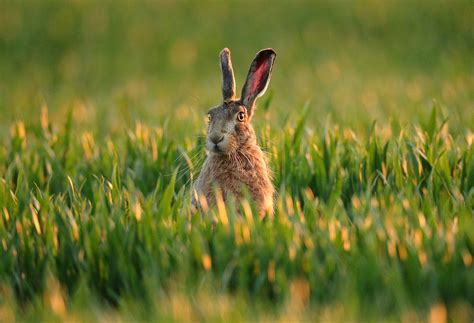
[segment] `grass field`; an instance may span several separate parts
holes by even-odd
[[[54,321],[69,320],[250,321],[391,321],[472,322],[474,315],[474,73],[474,7],[470,1],[382,2],[145,2],[137,5],[124,2],[28,2],[1,1],[0,10],[0,321]],[[208,109],[220,103],[219,52],[223,47],[231,47],[239,90],[251,60],[259,49],[272,46],[278,53],[269,90],[259,101],[254,122],[260,145],[267,151],[277,193],[274,219],[259,220],[250,201],[242,202],[240,216],[230,207],[191,214],[188,191],[204,159],[205,116]]]

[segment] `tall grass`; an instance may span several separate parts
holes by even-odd
[[[105,304],[118,305],[126,299],[137,300],[146,308],[153,308],[157,295],[172,295],[176,288],[189,298],[208,289],[239,296],[276,309],[292,299],[317,309],[325,304],[352,303],[362,316],[368,306],[372,315],[396,315],[412,310],[422,312],[439,303],[448,308],[462,303],[463,313],[471,313],[474,296],[472,257],[473,250],[474,166],[473,133],[452,137],[445,121],[434,107],[431,117],[424,125],[374,125],[366,138],[359,137],[350,130],[328,124],[325,130],[316,131],[305,124],[305,114],[300,115],[295,127],[286,126],[282,132],[268,125],[261,130],[262,145],[268,153],[278,192],[274,219],[260,221],[253,211],[251,202],[245,200],[238,215],[231,208],[210,210],[203,214],[191,212],[188,191],[191,171],[199,167],[202,139],[175,141],[165,128],[151,128],[138,123],[133,130],[113,138],[101,138],[75,129],[72,119],[58,129],[49,123],[45,109],[40,123],[28,129],[20,122],[12,126],[11,134],[0,154],[1,255],[0,277],[3,290],[11,290],[13,300],[21,307],[49,292],[51,284],[57,284],[66,305],[83,289]]]

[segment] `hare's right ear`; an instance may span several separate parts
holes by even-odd
[[[256,99],[264,94],[269,83],[274,62],[276,55],[275,50],[268,48],[258,52],[250,67],[245,84],[242,91],[241,101],[246,107],[250,116],[251,116],[254,105]]]
[[[227,102],[235,98],[235,81],[230,54],[230,50],[228,48],[224,48],[220,54],[220,60],[222,75],[222,84],[223,102]]]

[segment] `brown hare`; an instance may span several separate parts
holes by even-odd
[[[273,65],[276,55],[273,49],[264,49],[258,52],[250,67],[240,100],[235,97],[235,81],[229,49],[224,48],[220,54],[220,61],[222,73],[222,84],[223,103],[208,111],[208,128],[206,142],[206,148],[208,154],[200,174],[193,186],[192,200],[194,206],[205,197],[207,205],[213,205],[216,199],[215,188],[219,188],[224,200],[232,194],[237,200],[242,197],[243,189],[247,191],[257,205],[260,216],[267,214],[273,214],[273,201],[274,189],[271,178],[271,173],[268,167],[266,157],[257,143],[256,136],[251,124],[256,99],[264,94],[270,80]]]

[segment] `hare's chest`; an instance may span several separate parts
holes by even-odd
[[[241,193],[243,188],[252,192],[255,187],[259,187],[263,185],[262,180],[265,182],[269,180],[268,177],[267,168],[264,161],[256,158],[250,158],[242,156],[219,164],[220,167],[213,169],[213,178],[215,183],[225,192],[230,192],[237,195]]]
[[[224,194],[229,193],[237,194],[237,193],[241,192],[243,185],[247,185],[246,175],[244,170],[239,168],[234,168],[230,165],[225,165],[219,169],[212,172],[211,176],[212,176],[211,182],[222,190]]]

